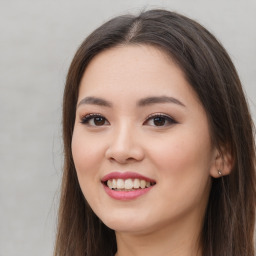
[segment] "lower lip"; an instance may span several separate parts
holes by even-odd
[[[108,187],[105,185],[103,185],[106,192],[111,198],[118,200],[132,200],[137,198],[145,194],[151,190],[153,186],[143,189],[139,189],[131,191],[119,191],[113,190]]]

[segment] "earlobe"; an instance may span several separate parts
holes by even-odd
[[[216,150],[215,157],[215,162],[210,171],[210,175],[214,178],[217,178],[228,175],[231,173],[233,166],[233,158],[229,150],[224,150],[220,152],[221,151]]]

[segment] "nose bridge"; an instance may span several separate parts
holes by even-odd
[[[121,163],[124,163],[129,160],[141,160],[143,157],[143,151],[141,143],[139,138],[138,131],[135,125],[130,122],[126,120],[119,123],[113,130],[109,145],[109,147],[106,152],[106,156],[111,159]]]
[[[127,143],[129,142],[128,138],[131,138],[132,133],[132,131],[134,135],[133,127],[127,122],[120,122],[120,124],[116,127],[114,135],[114,141],[112,141],[118,145],[116,146],[122,146],[124,147],[129,145]]]

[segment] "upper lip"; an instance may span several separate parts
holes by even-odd
[[[155,180],[154,180],[150,178],[134,172],[112,172],[104,176],[101,180],[103,182],[105,182],[112,179],[139,179],[155,183]]]

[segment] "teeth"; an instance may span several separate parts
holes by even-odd
[[[139,188],[140,186],[140,180],[139,179],[135,179],[134,182],[133,188],[134,187],[135,188]]]
[[[125,184],[124,180],[122,179],[117,179],[117,189],[123,189]]]
[[[112,180],[108,180],[107,183],[107,185],[111,190],[113,187],[112,183],[113,184]]]
[[[125,179],[125,189],[132,189],[133,187],[133,181],[131,179],[127,179],[126,181]]]
[[[107,185],[110,189],[127,190],[137,189],[141,188],[142,189],[150,187],[150,186],[154,184],[152,184],[148,181],[137,179],[137,178],[133,180],[134,179],[128,178],[130,179],[115,179],[109,180],[107,181]]]
[[[143,190],[146,186],[146,181],[145,180],[141,180],[140,185],[140,186]]]

